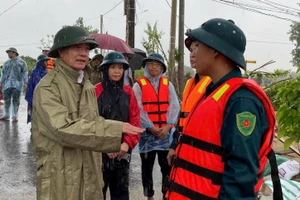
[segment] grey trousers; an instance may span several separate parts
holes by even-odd
[[[20,102],[21,91],[15,88],[9,88],[4,91],[3,90],[4,101],[4,105],[3,116],[9,118],[10,116],[10,108],[12,102],[12,118],[16,118],[18,117],[18,113]]]

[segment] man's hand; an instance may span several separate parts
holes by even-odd
[[[162,138],[166,137],[169,131],[172,127],[172,125],[168,124],[159,129],[159,133],[156,135],[159,139],[163,139]]]
[[[28,84],[26,83],[24,83],[24,90],[26,90],[28,86]]]
[[[127,123],[123,123],[122,133],[123,131],[123,133],[132,134],[136,135],[145,131],[146,130],[139,127],[133,126],[131,124]]]
[[[126,143],[124,141],[121,145],[120,152],[118,153],[118,157],[117,157],[119,160],[127,153],[129,149],[129,145]]]
[[[170,167],[172,164],[172,159],[175,154],[175,150],[174,149],[170,149],[167,156],[167,160]]]

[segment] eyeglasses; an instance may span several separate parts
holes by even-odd
[[[151,66],[157,67],[162,66],[162,64],[154,62],[147,62],[147,66],[153,67]]]

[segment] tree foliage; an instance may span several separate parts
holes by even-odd
[[[86,25],[85,26],[83,17],[79,17],[73,25],[73,26],[77,26],[82,28],[86,30],[89,34],[94,34],[99,32],[99,29],[93,28],[92,26]],[[41,49],[47,47],[45,48],[50,48],[53,44],[54,39],[55,35],[51,34],[49,34],[45,37],[47,38],[43,38],[39,41],[41,42],[41,46],[37,48]],[[98,50],[95,50],[95,53],[98,53]],[[66,27],[69,25],[65,25],[62,27]]]
[[[295,47],[292,51],[291,53],[292,55],[292,60],[293,66],[298,67],[300,67],[300,48],[299,50],[300,44],[300,22],[298,22],[294,21],[291,25],[290,28],[291,28],[289,32],[290,36],[289,40],[295,43]]]
[[[284,83],[278,90],[276,97],[280,102],[280,105],[277,114],[277,118],[279,133],[279,137],[288,137],[288,138],[285,142],[285,148],[288,148],[292,143],[293,142],[297,142],[297,144],[300,140],[300,103],[299,99],[300,93],[300,77],[297,77],[293,79]]]
[[[41,42],[41,46],[39,47],[38,48],[42,50],[44,48],[51,48],[51,47],[53,44],[54,39],[54,35],[53,34],[51,35],[49,34],[45,37],[47,38],[43,38],[39,41]]]
[[[86,25],[84,23],[83,17],[79,17],[76,21],[74,25],[74,26],[78,26],[84,29],[90,34],[92,34],[99,33],[99,29],[93,28],[92,26]]]
[[[153,52],[162,54],[168,66],[169,61],[168,60],[165,52],[163,48],[161,43],[161,39],[164,34],[164,32],[158,30],[157,25],[157,21],[152,27],[151,24],[147,23],[147,29],[145,30],[144,31],[147,36],[147,39],[143,38],[142,40],[142,44],[148,54]]]
[[[32,70],[36,65],[37,60],[36,59],[29,56],[20,56],[20,58],[24,60],[27,64],[28,70],[28,75],[30,76]]]

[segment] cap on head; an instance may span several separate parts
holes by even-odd
[[[37,57],[37,62],[48,60],[50,60],[50,58],[46,55],[42,54]]]
[[[86,30],[80,27],[74,26],[68,26],[63,28],[57,32],[54,39],[54,43],[50,50],[48,54],[49,57],[54,57],[54,58],[58,57],[58,50],[62,48],[67,47],[74,45],[81,44],[88,44],[91,50],[97,47],[99,45],[98,44],[95,40],[91,38]]]
[[[143,59],[142,64],[143,67],[145,67],[146,63],[149,61],[156,61],[162,64],[163,66],[163,73],[167,72],[166,71],[166,67],[167,69],[165,62],[164,64],[164,60],[163,56],[158,53],[153,53],[149,54],[147,58]]]
[[[43,46],[42,51],[50,51],[50,48],[48,47],[44,47]]]
[[[219,18],[214,18],[202,24],[199,28],[193,29],[189,29],[186,34],[188,37],[185,41],[186,48],[190,48],[191,41],[198,41],[204,44],[217,51],[226,57],[234,62],[239,66],[245,70],[246,70],[246,62],[243,54],[244,54],[246,46],[246,39],[245,35],[241,29],[237,26],[235,24],[232,20],[227,20]]]
[[[103,61],[100,66],[100,70],[104,70],[105,68],[105,66],[110,66],[112,64],[123,64],[124,68],[124,70],[127,70],[129,67],[129,63],[127,62],[122,54],[123,53],[117,52],[111,52],[109,53],[104,57]]]
[[[6,53],[11,52],[12,52],[16,53],[17,57],[19,54],[16,48],[12,47],[10,47],[7,51],[6,49]]]

